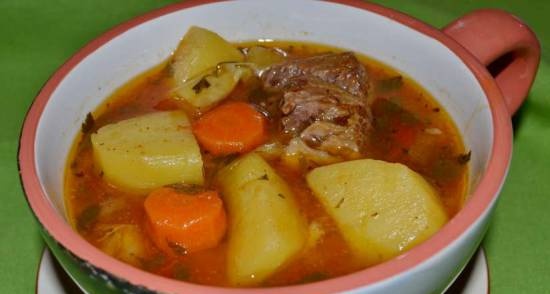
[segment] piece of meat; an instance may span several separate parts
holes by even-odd
[[[300,88],[294,88],[285,92],[281,101],[280,108],[283,116],[282,120],[283,132],[297,136],[308,126],[315,121],[328,121],[337,124],[345,125],[349,117],[353,114],[359,112],[363,113],[366,106],[364,100],[355,96],[351,95],[337,87],[332,86],[326,83],[318,82],[308,82]]]
[[[307,144],[298,137],[297,137],[290,140],[283,153],[281,158],[286,165],[289,166],[300,169],[314,166],[325,165],[334,163],[342,161],[343,159],[337,156],[332,155],[325,151],[323,151],[309,147]]]
[[[264,82],[264,88],[270,90],[286,90],[284,89],[299,87],[300,81],[313,79],[337,86],[353,95],[360,97],[365,97],[368,90],[367,73],[363,65],[359,62],[353,53],[349,52],[336,54],[325,54],[306,58],[290,60],[273,66],[266,70],[262,75],[262,79]]]
[[[342,156],[346,159],[356,158],[361,154],[366,138],[366,134],[370,127],[370,113],[363,100],[335,87],[321,83],[305,85],[302,89],[285,92],[280,109],[283,115],[281,121],[284,132],[299,137],[310,147],[325,151],[330,154]]]
[[[323,121],[316,121],[308,127],[301,133],[300,137],[307,145],[319,150],[324,151],[332,155],[336,155],[346,159],[354,159],[359,158],[362,154],[362,150],[365,143],[365,137],[361,128],[361,124],[357,123],[353,123],[345,126]],[[349,119],[354,120],[358,120],[363,119],[355,114]]]
[[[315,162],[319,162],[318,158],[325,158],[321,161],[331,162],[357,158],[362,155],[362,150],[365,145],[368,131],[371,127],[371,115],[366,101],[367,93],[366,88],[368,83],[365,69],[352,53],[322,55],[289,61],[271,67],[261,76],[265,90],[282,92],[283,96],[280,105],[282,131],[294,138],[288,148],[298,150]],[[309,148],[293,148],[301,145],[296,143],[296,139],[302,142]],[[319,152],[326,154],[320,157]]]

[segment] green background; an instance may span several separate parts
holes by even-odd
[[[38,1],[31,0],[0,0],[0,188],[0,293],[34,293],[36,272],[43,245],[34,219],[26,203],[20,186],[16,161],[19,132],[24,116],[34,97],[52,73],[66,60],[85,44],[111,27],[142,13],[175,1],[101,0],[76,1],[72,0]],[[460,15],[477,8],[495,7],[502,8],[514,13],[530,25],[541,41],[543,50],[541,64],[536,80],[527,101],[513,119],[515,131],[514,155],[510,171],[489,231],[483,245],[486,250],[490,269],[490,285],[492,293],[550,293],[550,192],[550,73],[550,50],[546,46],[550,40],[550,1],[488,0],[475,1],[431,0],[417,1],[389,0],[376,2],[401,10],[437,27],[441,27]]]

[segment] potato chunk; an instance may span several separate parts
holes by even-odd
[[[141,265],[139,260],[146,256],[146,241],[140,229],[137,225],[123,224],[116,225],[101,225],[97,230],[104,233],[103,237],[99,239],[98,244],[101,249],[108,254],[118,259],[136,266]]]
[[[208,70],[213,68],[220,63],[225,62],[239,62],[243,61],[244,57],[240,51],[214,32],[198,27],[193,26],[187,32],[179,44],[173,55],[172,66],[174,77],[177,82],[184,82]]]
[[[257,285],[285,264],[300,252],[306,243],[307,235],[307,227],[305,219],[301,215],[290,190],[287,185],[263,159],[257,154],[251,153],[234,162],[222,170],[218,177],[229,214],[230,229],[227,262],[227,273],[231,284],[235,286],[246,286]]]
[[[164,185],[179,182],[191,184],[203,184],[203,163],[198,145],[191,131],[190,123],[185,113],[178,111],[172,112],[159,112],[145,115],[104,126],[91,136],[95,160],[107,181],[117,186],[128,190],[145,192]]]
[[[253,46],[248,49],[246,56],[246,61],[254,64],[260,69],[264,69],[274,64],[282,62],[285,60],[285,56],[280,52],[272,48],[265,47],[259,46]]]
[[[316,196],[337,224],[343,236],[356,256],[366,265],[383,261],[396,255],[427,239],[447,222],[447,216],[439,200],[436,192],[426,181],[423,177],[401,164],[368,159],[365,159],[334,164],[313,169],[307,176],[307,181]]]
[[[236,64],[223,64],[205,73],[180,84],[176,89],[177,99],[183,99],[188,103],[202,111],[206,110],[229,95],[241,79],[252,75],[252,69]]]
[[[243,55],[239,50],[215,33],[205,29],[197,27],[191,27],[181,41],[174,53],[171,65],[174,79],[175,79],[175,87],[174,91],[177,96],[194,106],[204,110],[215,103],[226,97],[237,84],[241,77],[247,72],[251,73],[250,69],[232,65],[220,65],[229,62],[241,62],[245,59]]]

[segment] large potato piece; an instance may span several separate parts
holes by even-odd
[[[171,112],[159,112],[145,115],[104,126],[91,136],[94,155],[97,165],[102,170],[104,178],[109,182],[122,188],[134,191],[147,191],[168,184],[180,182],[192,184],[203,184],[203,165],[199,147],[191,131],[190,123],[185,113],[178,111]]]
[[[172,68],[176,82],[182,83],[208,70],[213,68],[220,63],[225,62],[238,62],[243,61],[244,57],[240,51],[221,37],[215,33],[206,29],[193,26],[186,33],[174,53],[172,63]]]
[[[225,202],[228,208],[230,228],[227,262],[227,273],[232,286],[246,286],[257,285],[294,257],[304,247],[307,237],[307,228],[306,221],[301,215],[291,192],[286,184],[264,160],[257,154],[251,153],[233,163],[222,170],[218,176]]]
[[[217,67],[203,75],[200,75],[185,82],[180,84],[175,91],[177,97],[186,101],[193,106],[203,111],[206,110],[229,95],[238,83],[243,77],[251,76],[252,72],[249,68],[235,64],[224,64]]]
[[[108,254],[116,258],[136,266],[140,265],[140,259],[146,257],[147,252],[144,237],[140,229],[137,225],[123,224],[116,225],[102,225],[96,230],[104,232],[104,236],[99,239],[99,247]]]
[[[356,256],[365,264],[373,264],[392,257],[427,239],[447,222],[447,216],[439,200],[436,192],[426,181],[423,177],[401,164],[368,159],[365,159],[334,164],[313,169],[307,176],[307,182],[314,193],[337,224],[343,236]]]
[[[177,96],[199,109],[204,110],[227,96],[237,84],[245,71],[250,69],[229,65],[225,65],[221,66],[220,64],[230,62],[242,62],[244,58],[243,54],[239,50],[215,33],[205,29],[197,27],[191,27],[185,35],[174,53],[171,65],[175,82],[175,87],[174,91]]]

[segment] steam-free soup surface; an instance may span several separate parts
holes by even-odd
[[[241,54],[239,67],[254,66],[254,71],[237,73],[235,68],[230,70],[237,83],[215,95],[207,91],[216,86],[216,80],[197,79],[191,90],[196,100],[185,99],[185,88],[178,84],[174,68],[180,60],[170,60],[138,76],[118,90],[87,118],[70,156],[66,176],[66,201],[70,218],[79,234],[95,246],[118,259],[150,272],[175,279],[202,284],[222,286],[272,286],[305,283],[348,274],[383,261],[391,256],[375,259],[359,259],[339,223],[313,192],[305,176],[316,168],[352,160],[373,159],[391,163],[402,163],[428,183],[444,213],[444,219],[452,217],[461,207],[466,187],[468,154],[451,119],[429,94],[409,78],[384,65],[356,53],[350,56],[359,60],[364,71],[365,84],[290,80],[298,85],[285,85],[280,75],[290,73],[281,69],[291,61],[316,56],[334,57],[345,51],[323,45],[291,42],[250,43],[231,45]],[[281,208],[297,212],[296,238],[299,249],[289,251],[289,257],[259,281],[233,278],[228,271],[232,254],[230,240],[238,234],[234,210],[226,211],[231,207],[247,204],[227,203],[227,193],[232,193],[218,177],[227,167],[252,153],[259,155],[268,165],[277,179],[271,179],[265,174],[265,181],[281,181],[283,186],[274,186],[281,201],[291,201],[290,206]],[[99,147],[108,137],[104,126],[154,113],[165,113],[169,111],[183,111],[199,143],[202,166],[199,170],[200,181],[190,177],[169,183],[154,179],[152,185],[119,180],[114,171],[105,171]],[[361,98],[364,104],[347,108],[351,113],[346,121],[325,121],[355,132],[345,147],[333,149],[327,140],[312,144],[305,131],[313,124],[325,120],[310,113],[304,121],[298,112],[300,100],[291,95],[315,95],[319,89],[331,93],[340,100]],[[207,114],[216,112],[219,107],[244,102],[256,111],[263,128],[256,139],[246,136],[245,147],[209,147],[209,129],[205,136],[198,127]],[[157,210],[162,215],[163,200],[172,197],[178,201],[179,192],[189,195],[204,195],[203,204],[212,216],[212,226],[197,233],[196,243],[172,242],[167,232],[152,221]],[[366,116],[368,120],[355,125],[348,119],[356,113]],[[307,151],[289,152],[289,144],[307,144]],[[336,207],[348,205],[352,201],[343,196]],[[293,102],[293,110],[285,113],[283,104]],[[224,98],[209,104],[203,101],[217,96]],[[403,251],[417,244],[412,242],[399,249]],[[304,106],[303,111],[312,111],[314,104]],[[254,246],[255,240],[241,240]],[[205,196],[209,190],[214,196]],[[196,73],[187,80],[201,75]],[[371,218],[379,217],[375,211]],[[128,175],[137,170],[127,170]],[[249,259],[259,258],[250,254]]]

